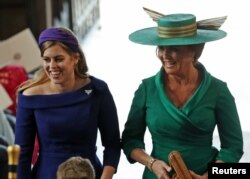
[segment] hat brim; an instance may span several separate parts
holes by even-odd
[[[130,40],[135,43],[146,45],[164,46],[173,45],[184,45],[199,44],[217,40],[224,38],[227,34],[225,31],[219,30],[209,30],[197,29],[197,34],[193,36],[186,37],[172,38],[160,38],[157,33],[157,27],[149,27],[151,28],[147,28],[139,30],[134,32],[129,35],[129,40]]]

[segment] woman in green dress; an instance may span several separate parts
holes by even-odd
[[[143,80],[136,91],[134,96],[128,117],[122,136],[122,147],[127,158],[130,163],[138,162],[146,166],[143,175],[142,179],[167,179],[171,177],[174,172],[168,161],[168,155],[171,151],[176,150],[180,152],[193,178],[199,179],[207,177],[208,162],[238,162],[243,154],[243,142],[241,126],[234,98],[230,92],[225,82],[212,76],[198,60],[203,50],[205,43],[221,39],[226,36],[226,32],[216,29],[217,25],[216,23],[212,29],[201,29],[197,24],[195,15],[190,14],[170,14],[159,18],[157,22],[158,26],[139,30],[130,34],[129,39],[133,42],[145,45],[152,45],[156,46],[156,53],[162,64],[161,69],[154,75]],[[151,135],[153,148],[150,154],[145,150],[144,136],[147,127]],[[212,142],[213,138],[213,134],[216,126],[220,137],[221,147],[220,149],[214,147]]]

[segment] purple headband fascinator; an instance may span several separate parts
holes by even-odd
[[[59,28],[51,27],[53,28],[48,28],[41,32],[40,36],[39,37],[38,43],[40,48],[42,44],[47,41],[57,41],[62,43],[66,45],[72,50],[75,52],[77,52],[79,48],[79,44],[78,41],[75,36],[71,34],[66,32]]]

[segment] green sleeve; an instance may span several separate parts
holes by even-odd
[[[136,148],[140,148],[145,149],[144,136],[146,128],[145,113],[145,102],[146,100],[145,87],[142,83],[136,91],[134,95],[134,96],[131,107],[129,112],[127,121],[126,121],[124,130],[122,134],[122,145],[124,153],[130,163],[134,163],[137,162],[133,160],[130,156],[131,151]]]
[[[217,99],[218,99],[216,106],[216,118],[218,129],[221,144],[221,148],[217,156],[216,160],[221,160],[225,162],[238,162],[242,156],[243,154],[243,140],[241,127],[239,118],[234,98],[230,92],[226,84],[224,82],[222,86],[221,86],[219,95]]]

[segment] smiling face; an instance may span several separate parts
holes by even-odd
[[[195,54],[195,49],[190,47],[191,46],[159,46],[157,50],[157,54],[162,63],[162,65],[165,71],[168,75],[182,75],[186,73],[189,69],[194,67]]]
[[[54,84],[64,84],[71,81],[75,79],[75,73],[74,71],[76,63],[77,65],[78,59],[77,54],[71,54],[66,51],[61,45],[57,44],[52,46],[51,46],[44,51],[42,56],[43,62],[43,67],[46,73],[50,79]]]

